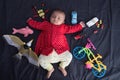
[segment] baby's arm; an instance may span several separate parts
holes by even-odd
[[[40,30],[43,30],[44,29],[44,25],[45,25],[47,21],[41,22],[36,21],[31,18],[30,17],[27,21],[28,25],[33,28]]]
[[[67,26],[65,27],[66,33],[65,31],[66,35],[68,33],[74,33],[80,31],[85,27],[85,24],[82,20],[80,23],[72,26]]]

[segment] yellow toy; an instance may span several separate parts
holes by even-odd
[[[37,12],[40,18],[41,17],[43,20],[45,17],[45,11],[44,13],[43,9],[39,9]]]

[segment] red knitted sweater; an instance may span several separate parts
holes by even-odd
[[[51,22],[46,21],[42,22],[38,22],[32,19],[29,19],[27,22],[30,26],[38,30],[41,30],[41,32],[38,38],[36,43],[35,50],[36,54],[37,54],[49,55],[51,53],[54,48],[55,50],[58,54],[60,54],[65,51],[68,50],[69,50],[69,48],[66,37],[65,38],[65,34],[74,33],[78,31],[82,30],[82,25],[78,24],[77,24],[73,26],[65,25],[66,24],[56,25],[49,23]]]

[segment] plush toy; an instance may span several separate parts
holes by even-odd
[[[39,66],[38,61],[38,57],[35,53],[35,51],[34,53],[30,47],[32,42],[32,40],[27,43],[23,42],[19,37],[12,35],[3,35],[3,37],[9,45],[16,47],[18,49],[18,53],[14,56],[18,58],[18,59],[22,59],[22,56],[24,56],[28,59],[29,63],[33,64],[34,65]]]
[[[24,35],[24,37],[26,37],[30,34],[33,34],[33,30],[31,29],[27,26],[25,28],[17,29],[13,28],[13,33],[11,34],[14,34],[19,33]]]

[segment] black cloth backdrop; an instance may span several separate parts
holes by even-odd
[[[104,29],[100,30],[99,30],[97,34],[92,34],[93,28],[87,28],[77,34],[82,33],[86,33],[93,43],[97,49],[96,53],[97,52],[100,53],[103,57],[102,61],[107,67],[107,71],[104,77],[100,78],[95,78],[91,71],[92,70],[89,70],[85,69],[85,61],[83,60],[78,60],[73,57],[73,59],[71,63],[67,68],[68,73],[67,77],[64,77],[58,69],[58,64],[54,64],[55,70],[49,80],[120,80],[119,75],[120,77],[120,57],[120,47],[119,43],[120,39],[119,35],[120,33],[120,26],[119,28],[120,22],[119,23],[120,15],[120,1],[118,0],[0,0],[0,80],[46,80],[46,75],[47,71],[43,70],[41,67],[37,67],[29,63],[25,57],[20,61],[12,57],[18,52],[16,48],[7,44],[6,43],[2,37],[2,35],[7,34],[12,34],[12,29],[13,27],[20,28],[27,26],[26,21],[29,17],[33,17],[33,14],[32,7],[35,6],[39,9],[41,8],[41,2],[45,3],[45,7],[44,8],[49,10],[48,14],[47,12],[46,15],[48,20],[48,18],[51,10],[57,8],[63,9],[65,11],[66,15],[66,24],[71,24],[70,19],[71,21],[71,11],[76,10],[78,14],[78,22],[80,21],[84,21],[86,22],[92,18],[96,16],[100,19],[103,19]],[[79,45],[83,46],[86,42],[86,38],[76,40],[75,41],[74,36],[78,33],[75,34],[66,35],[69,44],[72,52],[72,51],[74,47]],[[34,34],[28,36],[27,38],[23,37],[23,35],[19,34],[14,34],[19,37],[24,41],[26,42],[32,39],[34,39],[34,41],[32,45],[32,49],[34,50],[35,44],[40,31],[32,29],[34,30]],[[40,21],[42,20],[39,18],[33,18]]]

